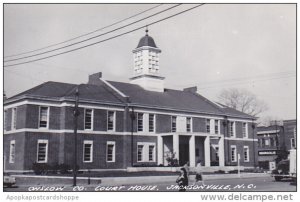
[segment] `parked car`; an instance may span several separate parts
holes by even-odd
[[[279,181],[284,178],[292,178],[295,182],[296,180],[296,151],[295,149],[291,149],[290,152],[289,159],[283,160],[279,162],[276,168],[277,169],[272,170],[272,177],[274,177],[276,181]]]
[[[3,177],[4,182],[3,180],[3,186],[10,187],[11,187],[16,184],[16,180],[15,177],[10,176],[8,173],[4,173],[4,179]]]

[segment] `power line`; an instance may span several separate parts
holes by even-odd
[[[280,72],[268,74],[264,74],[253,77],[252,75],[252,77],[248,77],[234,78],[228,79],[217,81],[208,82],[204,83],[199,83],[199,85],[204,85],[217,84],[228,83],[228,82],[230,83],[236,81],[241,81],[246,80],[257,79],[266,77],[283,76],[293,75],[297,72],[291,71],[286,71],[284,72]]]
[[[220,85],[222,85],[222,87],[226,86],[230,86],[240,84],[248,84],[254,82],[259,82],[272,80],[279,79],[294,77],[297,75],[287,75],[289,76],[284,76],[272,78],[264,79],[249,81],[239,82],[235,82],[231,84],[230,83],[226,84],[221,84],[218,85],[205,87],[201,88],[201,86],[199,89],[207,89],[220,87]]]
[[[8,65],[4,65],[4,67],[7,67],[16,66],[29,63],[46,59],[50,58],[64,54],[72,52],[85,48],[101,43],[112,39],[117,38],[124,35],[134,32],[141,29],[145,27],[146,26],[142,26],[126,32],[124,32],[122,33],[106,39],[89,44],[81,47],[76,48],[66,51],[56,54],[40,58],[24,62]],[[187,9],[177,13],[161,19],[148,24],[147,24],[148,26],[153,25],[171,18],[189,11],[201,6],[205,4],[203,3],[201,4],[200,4],[191,8]]]
[[[54,44],[50,45],[37,49],[30,51],[25,52],[17,54],[6,56],[3,58],[13,57],[21,55],[27,54],[38,51],[42,50],[59,45],[65,43],[72,41],[76,39],[84,37],[92,34],[96,32],[101,31],[105,29],[113,26],[123,22],[130,19],[138,16],[156,8],[163,5],[164,4],[160,4],[145,10],[136,14],[126,18],[122,20],[120,20],[116,22],[98,29],[82,35],[80,35],[76,37]]]
[[[123,26],[117,28],[109,31],[92,37],[67,45],[61,47],[46,51],[32,55],[22,57],[14,59],[5,60],[4,62],[10,62],[20,60],[37,56],[42,55],[59,50],[73,46],[99,37],[116,31],[127,27],[142,21],[147,19],[165,12],[181,5],[182,4],[177,4],[177,5],[170,7],[166,9],[153,14],[146,17],[133,22]]]

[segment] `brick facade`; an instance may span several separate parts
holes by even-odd
[[[157,165],[158,155],[157,149],[158,145],[156,136],[144,134],[136,135],[137,129],[137,112],[135,112],[135,118],[133,121],[133,136],[131,134],[131,109],[120,111],[115,111],[115,130],[110,135],[107,129],[107,114],[108,110],[102,109],[93,109],[93,129],[91,134],[84,129],[84,108],[80,106],[79,110],[80,114],[78,117],[78,152],[77,161],[80,169],[124,169],[129,166],[134,165]],[[72,165],[74,154],[74,136],[72,132],[73,128],[73,107],[69,106],[49,106],[49,116],[48,129],[39,129],[39,112],[41,106],[32,104],[25,104],[17,107],[17,129],[38,129],[36,132],[18,132],[14,133],[11,130],[12,109],[8,108],[6,113],[6,131],[11,133],[4,135],[5,146],[4,151],[6,157],[6,170],[31,170],[33,163],[37,161],[37,140],[48,140],[48,159],[47,163],[52,165],[57,164],[65,164]],[[230,145],[236,145],[237,151],[241,156],[241,164],[248,167],[254,166],[253,145],[255,150],[258,143],[253,144],[253,141],[246,141],[225,139],[224,143],[225,153],[225,165],[236,165],[236,162],[231,162],[230,155]],[[137,142],[152,143],[155,145],[155,161],[151,162],[137,162]],[[174,115],[160,114],[155,114],[155,128],[156,134],[165,133],[171,133],[171,117]],[[192,133],[206,133],[206,118],[192,117]],[[93,141],[93,162],[83,162],[83,141]],[[115,162],[107,162],[106,157],[107,141],[115,141]],[[9,163],[9,154],[10,150],[9,145],[10,140],[15,140],[16,148],[15,154],[16,158],[15,163]],[[219,129],[221,134],[228,138],[228,126],[223,124],[227,121],[221,120]],[[235,122],[236,138],[242,139],[242,122]],[[202,151],[204,146],[204,138],[197,138],[195,150]],[[249,146],[249,162],[244,162],[242,158],[244,146]],[[253,133],[252,123],[248,122],[248,139],[253,138]],[[196,159],[204,161],[204,153],[200,151]],[[211,153],[211,162],[216,161],[215,152],[212,148]],[[114,133],[127,132],[127,134],[116,134]],[[84,134],[79,131],[86,131]],[[134,152],[131,156],[131,150]],[[133,146],[131,143],[133,138]]]

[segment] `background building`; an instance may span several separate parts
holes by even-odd
[[[260,167],[266,169],[270,169],[270,162],[278,162],[282,159],[287,159],[290,149],[296,149],[296,120],[286,120],[281,123],[275,121],[273,125],[266,127],[257,127],[258,158],[258,162]]]

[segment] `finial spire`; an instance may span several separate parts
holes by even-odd
[[[149,30],[148,29],[148,25],[146,25],[146,31],[145,29],[146,35],[148,35]]]

